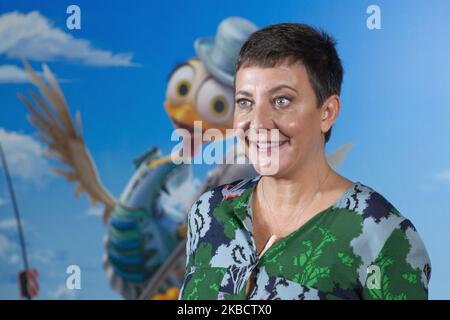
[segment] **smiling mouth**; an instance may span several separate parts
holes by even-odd
[[[284,140],[282,141],[248,141],[249,145],[254,147],[256,146],[257,151],[261,153],[271,153],[272,151],[276,151],[281,149],[289,144],[289,140]]]

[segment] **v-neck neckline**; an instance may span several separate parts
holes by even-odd
[[[342,192],[339,196],[331,205],[315,214],[308,220],[302,225],[284,237],[277,237],[277,241],[274,242],[270,247],[266,248],[267,244],[274,235],[272,235],[266,243],[261,253],[257,252],[256,246],[256,242],[254,237],[253,228],[253,211],[252,207],[253,195],[256,190],[257,185],[263,175],[259,175],[259,176],[255,178],[253,185],[252,184],[251,189],[247,202],[247,211],[251,222],[249,231],[250,231],[252,241],[256,255],[258,261],[260,261],[275,247],[287,241],[299,233],[304,230],[314,222],[328,213],[335,207],[344,200],[355,186],[361,183],[358,181],[354,182]]]

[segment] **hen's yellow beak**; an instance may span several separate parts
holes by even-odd
[[[190,132],[194,132],[194,121],[201,121],[202,129],[203,132],[209,129],[219,129],[224,135],[227,127],[222,125],[213,125],[203,120],[192,105],[188,103],[185,103],[175,107],[166,101],[164,104],[165,109],[173,123],[176,128],[183,128],[189,130]]]
[[[164,102],[164,106],[170,118],[174,122],[174,126],[178,128],[185,128],[192,132],[194,121],[201,121],[199,116],[191,104],[185,103],[175,107],[168,102]]]

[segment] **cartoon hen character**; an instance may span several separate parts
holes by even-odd
[[[176,289],[181,285],[185,269],[185,214],[192,203],[182,203],[178,206],[167,206],[182,193],[187,193],[186,186],[190,184],[192,177],[190,165],[172,163],[170,155],[163,157],[158,148],[153,148],[135,160],[136,171],[119,198],[114,198],[101,182],[93,161],[83,139],[80,114],[76,113],[76,120],[74,124],[62,91],[49,68],[43,65],[43,75],[49,84],[45,84],[28,64],[24,61],[26,71],[45,99],[33,92],[31,101],[22,95],[18,96],[31,113],[29,120],[38,130],[37,135],[48,147],[48,154],[70,169],[53,168],[70,182],[77,182],[76,195],[86,192],[91,204],[102,203],[104,207],[103,219],[108,228],[105,243],[104,268],[113,289],[127,299],[146,298],[176,298]],[[257,29],[251,22],[239,17],[230,17],[220,23],[215,37],[200,38],[194,42],[197,56],[176,67],[171,73],[167,87],[165,108],[175,127],[193,133],[195,121],[202,121],[202,131],[213,128],[223,131],[231,127],[234,108],[233,88],[234,68],[240,48],[248,36]],[[195,195],[215,186],[239,179],[252,177],[256,174],[251,165],[222,164],[209,173],[200,190],[189,190]],[[329,157],[329,161],[337,165],[348,150],[349,146],[344,146]],[[192,147],[190,157],[198,150]]]

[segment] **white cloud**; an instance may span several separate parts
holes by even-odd
[[[8,237],[4,234],[0,233],[0,259],[2,263],[4,262],[11,265],[16,265],[21,261],[21,257],[19,255],[20,251],[20,247],[15,241],[10,238],[12,237]],[[8,221],[8,228],[10,227]]]
[[[0,65],[0,84],[9,83],[16,83],[14,84],[23,83],[31,83],[31,79],[30,78],[23,68],[19,67],[15,65],[7,64],[3,65]],[[66,79],[62,79],[57,77],[58,82],[68,82],[68,80]],[[38,75],[42,75],[42,72],[36,72]]]
[[[14,65],[0,65],[0,83],[26,83],[30,82],[30,80],[28,76],[24,70]]]
[[[18,177],[22,179],[31,181],[39,184],[43,182],[45,178],[52,176],[53,174],[50,170],[49,164],[46,158],[44,158],[44,147],[35,139],[32,136],[15,132],[7,131],[0,127],[0,141],[4,150],[9,170],[12,176]]]
[[[59,285],[52,293],[51,291],[48,295],[50,299],[60,300],[61,299],[75,299],[77,298],[77,294],[76,290],[72,290],[68,289],[65,285]]]
[[[6,255],[6,253],[10,251],[13,245],[13,244],[7,237],[2,234],[0,234],[0,257],[2,257]]]
[[[30,256],[30,261],[37,262],[42,264],[47,265],[54,263],[56,259],[56,255],[54,251],[50,249],[40,249],[32,252]]]
[[[13,218],[9,218],[11,219],[6,219],[0,220],[0,230],[7,230],[16,229],[17,227],[16,220]],[[24,225],[24,223],[25,222],[21,221],[22,225]]]
[[[19,263],[20,262],[20,258],[18,254],[12,254],[9,259],[9,263],[15,265]]]
[[[5,263],[11,265],[16,265],[21,261],[21,257],[19,254],[21,253],[19,244],[17,242],[17,227],[14,219],[5,219],[0,221],[0,264]],[[14,235],[7,235],[10,231],[14,231]]]
[[[91,216],[98,216],[96,217],[102,216],[104,210],[104,206],[100,205],[98,205],[95,207],[90,206],[86,211],[86,215]]]
[[[448,183],[450,184],[450,169],[446,169],[437,174],[435,177],[436,180]]]
[[[18,259],[17,252],[19,249],[18,245],[13,241],[9,239],[6,235],[0,233],[0,260],[2,260],[10,264],[16,264],[18,263]]]
[[[23,58],[38,61],[50,61],[62,59],[94,66],[132,66],[137,65],[132,61],[133,53],[121,53],[115,54],[110,51],[94,48],[88,40],[84,39],[78,39],[51,24],[53,23],[36,11],[25,14],[16,11],[3,14],[0,17],[0,55],[3,54],[10,58]]]

